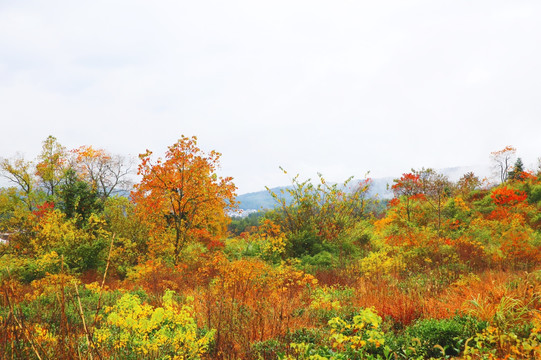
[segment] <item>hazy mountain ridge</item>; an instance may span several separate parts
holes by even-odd
[[[278,205],[276,201],[266,189],[261,191],[248,193],[239,195],[236,199],[239,203],[239,209],[244,210],[259,210],[272,209]],[[389,199],[394,196],[390,188],[395,178],[399,178],[400,174],[394,177],[384,177],[371,179],[371,185],[367,193],[369,197],[376,197],[380,199]],[[435,170],[449,177],[450,180],[457,181],[463,175],[469,172],[473,172],[481,178],[489,175],[489,170],[485,168],[477,166],[459,166],[440,169]],[[282,195],[279,190],[291,189],[293,186],[282,186],[269,189],[278,195],[285,197],[288,201],[292,198],[286,190]],[[351,183],[361,181],[355,178]]]
[[[239,209],[244,210],[254,210],[271,209],[277,206],[277,202],[267,190],[238,195],[236,199],[239,203]],[[387,177],[389,178],[384,178],[372,179],[372,184],[369,189],[368,194],[369,197],[388,198],[392,198],[392,192],[387,189],[387,185],[392,183],[393,178]],[[288,203],[291,199],[291,195],[285,190],[293,188],[291,186],[284,186],[272,188],[270,190],[279,196],[285,198]],[[284,190],[283,195],[280,190]]]

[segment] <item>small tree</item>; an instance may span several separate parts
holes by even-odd
[[[29,210],[31,211],[35,208],[34,190],[36,187],[36,180],[33,174],[33,163],[24,159],[22,155],[19,154],[12,159],[8,159],[0,158],[0,175],[17,185],[20,190],[22,195],[21,198]]]
[[[318,247],[322,243],[334,243],[346,232],[352,229],[358,219],[364,216],[368,202],[365,196],[371,183],[370,179],[354,182],[351,177],[342,184],[328,184],[322,175],[318,173],[319,179],[319,184],[315,185],[309,179],[305,181],[298,181],[298,175],[293,178],[291,187],[280,190],[280,195],[267,188],[271,196],[278,202],[278,206],[271,215],[281,227],[292,242],[291,247],[292,256],[300,256],[306,253],[315,252],[314,248]]]
[[[164,160],[158,158],[154,163],[151,159],[152,151],[140,155],[141,163],[138,169],[138,174],[142,176],[141,182],[135,185],[135,189],[132,193],[133,200],[139,208],[139,212],[146,221],[153,225],[155,231],[165,237],[166,230],[172,229],[174,233],[173,248],[174,261],[177,262],[181,250],[189,241],[198,238],[212,238],[223,234],[227,223],[226,210],[235,206],[234,198],[236,189],[231,177],[222,178],[217,176],[216,172],[221,154],[215,151],[206,154],[197,147],[197,137],[182,137],[176,143],[169,147]]]
[[[52,136],[48,136],[43,142],[41,154],[38,157],[36,167],[36,174],[39,178],[42,186],[45,190],[46,194],[51,198],[57,195],[58,189],[62,182],[68,168],[67,152],[65,148],[58,142],[56,138]]]
[[[515,163],[512,169],[509,173],[509,178],[515,180],[523,180],[524,176],[524,166],[521,158],[519,156],[515,162]]]
[[[456,187],[457,192],[463,197],[466,197],[470,193],[475,190],[476,190],[480,187],[482,183],[480,179],[472,172],[468,172],[461,177],[458,181]]]
[[[79,179],[75,170],[69,169],[59,187],[58,194],[59,208],[66,214],[67,218],[77,218],[78,225],[84,224],[91,214],[100,212],[102,207],[98,199],[96,192],[92,190],[89,184]]]
[[[498,174],[501,183],[503,183],[507,180],[509,176],[509,172],[512,166],[512,162],[516,152],[516,148],[507,145],[504,149],[497,151],[491,153],[491,158],[493,162],[493,167],[496,174]]]
[[[418,172],[421,179],[421,187],[426,200],[436,213],[437,217],[437,226],[438,234],[440,234],[442,218],[442,212],[444,204],[451,192],[451,183],[447,176],[438,173],[432,169],[423,169]]]
[[[401,178],[392,180],[394,183],[391,188],[394,194],[395,198],[399,200],[403,199],[407,217],[408,222],[412,221],[411,220],[413,200],[423,197],[425,196],[422,192],[422,186],[421,182],[420,175],[414,172],[410,173],[404,173]]]
[[[86,181],[96,193],[100,199],[104,200],[115,193],[118,190],[127,190],[131,185],[128,176],[131,172],[133,162],[119,155],[113,155],[102,149],[96,149],[91,146],[82,146],[71,151],[73,155],[72,165],[77,171],[80,177]]]

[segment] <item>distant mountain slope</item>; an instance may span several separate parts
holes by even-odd
[[[272,209],[278,205],[266,189],[262,191],[239,195],[236,199],[240,202],[239,209],[244,210],[251,210]],[[372,183],[368,193],[368,197],[376,197],[380,199],[389,199],[393,197],[393,194],[390,188],[393,183],[393,179],[402,176],[398,174],[395,178],[391,177],[377,178],[372,179]],[[448,176],[453,181],[457,181],[461,176],[470,171],[475,173],[479,176],[487,176],[490,172],[485,168],[478,166],[468,166],[466,167],[453,167],[435,170],[438,172]],[[280,195],[280,190],[284,190],[290,187],[278,187],[270,189],[277,194]],[[285,190],[283,195],[288,201],[291,200],[291,196]]]
[[[270,194],[267,190],[262,190],[264,191],[255,192],[239,195],[236,199],[239,203],[239,209],[246,210],[250,210],[273,209],[276,205],[276,201]],[[279,195],[281,190],[285,190],[288,187],[278,187],[270,189]],[[291,196],[285,191],[284,192],[284,197],[289,201],[291,200]]]
[[[239,209],[246,210],[250,210],[273,209],[277,205],[276,201],[267,190],[255,192],[244,194],[237,196],[236,200],[240,202]],[[373,197],[377,196],[379,198],[391,198],[393,193],[387,190],[387,184],[392,182],[392,178],[380,178],[378,179],[373,179],[372,184],[368,192],[368,196]],[[278,187],[270,189],[279,196],[284,197],[287,201],[291,201],[291,195],[285,190],[292,187]],[[284,190],[283,195],[279,190]]]

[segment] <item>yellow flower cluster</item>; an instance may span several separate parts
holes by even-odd
[[[343,350],[347,348],[358,350],[370,346],[379,347],[384,344],[384,334],[380,329],[381,319],[373,309],[362,309],[358,315],[354,316],[353,321],[349,322],[337,317],[330,320],[332,347],[338,350]]]
[[[367,256],[359,261],[358,266],[360,272],[366,276],[371,276],[377,274],[388,274],[394,271],[399,271],[404,269],[405,264],[398,256],[390,257],[386,251],[379,251],[377,252],[372,252]]]
[[[463,197],[455,197],[454,200],[455,206],[461,210],[462,211],[467,212],[471,210],[462,198]]]
[[[283,236],[275,237],[269,236],[264,240],[266,240],[264,244],[263,245],[263,253],[267,256],[272,257],[277,255],[281,255],[285,253],[286,247],[286,242],[284,237]]]
[[[208,349],[214,335],[214,331],[210,331],[202,336],[200,335],[193,317],[193,308],[189,305],[180,305],[173,299],[174,291],[167,291],[163,297],[163,307],[154,307],[148,304],[144,304],[136,295],[126,294],[112,307],[107,309],[108,313],[106,325],[96,331],[96,341],[100,347],[115,352],[126,352],[139,354],[150,357],[160,357],[174,359],[199,359]],[[188,299],[189,303],[194,299]]]
[[[339,300],[336,300],[333,293],[334,289],[326,286],[319,288],[315,289],[315,290],[311,297],[312,299],[309,308],[313,310],[319,310],[334,311],[332,310],[339,311],[342,307]]]

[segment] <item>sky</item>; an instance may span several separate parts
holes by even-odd
[[[68,149],[88,145],[135,157],[149,149],[160,156],[183,135],[195,135],[202,150],[222,152],[220,175],[233,177],[239,194],[291,183],[278,167],[305,178],[314,178],[319,171],[330,181],[340,182],[351,176],[397,177],[415,167],[490,166],[490,153],[512,144],[527,167],[534,167],[541,152],[541,1],[458,0],[448,1],[277,0],[269,1],[159,1],[72,1],[0,0],[0,157],[12,157],[18,151],[30,160],[39,153],[42,141],[51,134]]]

